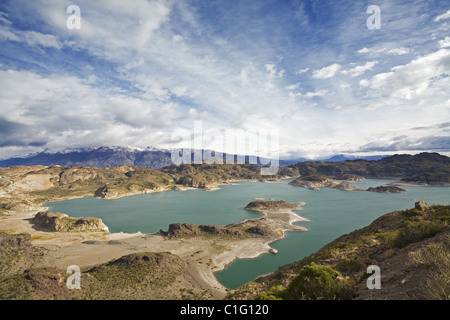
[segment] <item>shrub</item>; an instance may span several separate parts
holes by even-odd
[[[332,300],[351,299],[352,295],[352,289],[348,280],[344,279],[339,272],[329,267],[312,263],[304,267],[298,276],[290,284],[286,291],[286,298],[291,299],[322,300]]]
[[[269,291],[261,293],[256,299],[257,300],[283,300],[283,298],[285,291],[285,287],[279,285],[271,288]]]
[[[401,248],[411,243],[420,241],[433,236],[445,229],[446,225],[436,221],[419,220],[421,221],[407,222],[406,226],[399,230],[396,236],[393,240],[393,246]]]
[[[337,270],[345,274],[348,274],[356,272],[360,270],[361,266],[361,264],[355,260],[353,259],[341,259],[336,266]]]

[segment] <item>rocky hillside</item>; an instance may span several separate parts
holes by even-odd
[[[80,278],[82,282],[81,290],[70,290],[66,284],[70,275],[64,270],[52,267],[38,268],[31,268],[18,272],[14,276],[0,279],[0,300],[11,300],[15,299],[26,300],[55,300],[88,299],[98,300],[133,299],[155,300],[164,299],[202,299],[201,291],[198,296],[194,294],[195,288],[191,286],[192,281],[187,271],[187,265],[180,257],[169,253],[149,253],[144,252],[127,255],[104,264],[98,265],[81,270]]]
[[[388,299],[450,299],[450,225],[450,206],[429,206],[423,202],[418,202],[413,209],[392,212],[382,216],[366,227],[342,236],[324,247],[317,252],[299,261],[280,268],[272,274],[260,278],[243,286],[230,295],[230,299]],[[368,273],[368,267],[373,265],[378,266],[381,274],[381,289],[368,289],[368,282],[373,283],[371,278],[372,272]]]
[[[1,287],[1,282],[5,279],[13,277],[21,274],[26,270],[37,264],[41,259],[44,254],[44,251],[31,245],[31,236],[28,234],[20,234],[12,235],[4,232],[0,232],[0,289]]]
[[[425,174],[442,174],[445,176],[450,174],[450,158],[436,153],[423,153],[415,155],[396,155],[384,158],[376,161],[360,160],[348,160],[344,162],[331,162],[309,161],[296,164],[288,167],[296,171],[297,174],[305,176],[317,173],[327,175],[332,177],[336,177],[342,174],[353,174],[368,178],[407,178]]]
[[[301,176],[297,179],[293,180],[289,183],[290,185],[303,187],[308,188],[312,190],[319,190],[324,187],[336,189],[344,191],[365,191],[383,193],[402,193],[407,191],[395,186],[386,186],[370,187],[366,189],[357,187],[345,182],[350,181],[359,181],[363,179],[358,176],[350,174],[343,174],[339,175],[336,179],[340,178],[344,180],[336,180],[326,175],[317,173],[315,173],[305,176]]]

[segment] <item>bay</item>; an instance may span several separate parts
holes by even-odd
[[[218,280],[225,286],[232,289],[253,280],[259,276],[276,271],[279,267],[298,260],[318,250],[323,246],[342,235],[368,225],[379,216],[392,211],[413,208],[415,202],[421,200],[431,204],[450,204],[450,187],[402,187],[408,192],[400,194],[385,194],[361,191],[343,191],[325,188],[319,191],[289,185],[290,178],[279,183],[241,182],[235,185],[223,185],[219,190],[211,191],[198,190],[172,191],[132,196],[111,200],[102,200],[91,197],[56,202],[45,204],[54,212],[61,212],[73,217],[100,217],[112,232],[134,233],[139,231],[143,233],[155,233],[161,230],[167,230],[170,223],[184,223],[224,225],[258,217],[259,213],[243,210],[248,203],[256,199],[275,200],[284,200],[290,202],[307,202],[298,213],[312,221],[296,223],[310,229],[306,232],[287,232],[286,237],[271,244],[279,252],[275,254],[264,254],[257,258],[236,260],[223,270],[216,273]],[[365,188],[382,185],[393,180],[368,179],[353,185]]]

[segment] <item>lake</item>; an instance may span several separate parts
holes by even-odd
[[[162,229],[166,231],[170,223],[184,223],[225,225],[260,216],[260,214],[242,209],[249,203],[260,198],[267,200],[284,200],[290,202],[307,202],[298,213],[312,221],[296,223],[310,229],[306,232],[287,232],[285,238],[271,244],[278,250],[278,254],[264,254],[257,258],[236,260],[225,269],[216,273],[216,277],[224,286],[233,289],[262,275],[276,271],[279,267],[298,260],[318,250],[326,244],[344,234],[368,225],[379,216],[392,211],[413,208],[415,202],[421,200],[431,204],[450,205],[450,187],[401,187],[408,192],[400,194],[387,194],[359,191],[343,191],[326,188],[319,191],[288,185],[290,178],[279,183],[243,182],[233,185],[222,185],[220,190],[210,191],[198,190],[170,191],[132,196],[111,200],[106,200],[89,197],[44,204],[52,211],[65,213],[73,217],[100,217],[112,232],[134,233],[139,231],[143,233],[155,233]],[[393,180],[368,179],[361,182],[351,184],[364,188],[382,185]]]

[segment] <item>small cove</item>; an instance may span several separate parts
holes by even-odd
[[[341,191],[327,188],[317,191],[288,185],[289,179],[279,183],[241,182],[234,185],[223,185],[219,190],[211,191],[198,190],[172,191],[132,196],[111,200],[104,200],[88,197],[45,204],[51,211],[65,213],[73,217],[87,217],[92,216],[101,218],[112,232],[134,233],[139,231],[143,233],[156,233],[161,229],[166,231],[170,223],[184,223],[225,225],[261,216],[260,214],[242,209],[251,201],[260,198],[267,200],[284,200],[290,202],[306,202],[299,214],[312,221],[296,223],[308,228],[308,232],[287,232],[285,238],[271,244],[278,250],[278,254],[265,254],[253,259],[241,259],[235,261],[216,274],[219,281],[228,288],[235,288],[260,276],[274,271],[279,267],[298,260],[316,251],[329,242],[344,234],[365,226],[381,215],[389,212],[413,207],[415,201],[423,200],[431,204],[450,204],[449,187],[401,187],[408,191],[402,194],[384,194],[360,191]],[[370,179],[353,184],[362,187],[378,186],[393,180]]]

